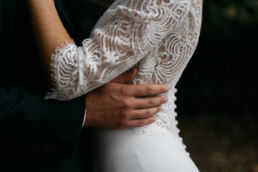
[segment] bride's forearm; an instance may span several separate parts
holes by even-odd
[[[58,46],[62,45],[65,42],[70,43],[74,42],[73,41],[67,32],[62,23],[58,15],[54,2],[54,0],[28,0],[29,6],[31,13],[32,18],[32,22],[34,26],[37,40],[39,45],[39,48],[42,54],[43,60],[48,72],[50,72],[51,55],[55,50]]]

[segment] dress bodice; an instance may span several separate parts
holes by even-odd
[[[162,110],[157,114],[157,118],[156,122],[146,127],[141,127],[135,130],[139,132],[150,133],[154,134],[154,130],[150,130],[155,127],[164,128],[174,134],[178,135],[179,131],[177,127],[178,123],[176,119],[177,114],[175,110],[176,108],[176,95],[177,90],[175,87],[183,72],[185,68],[192,56],[197,46],[199,38],[201,28],[202,12],[202,0],[191,0],[191,4],[185,4],[188,12],[184,15],[186,16],[180,20],[171,32],[164,38],[163,38],[155,48],[153,48],[149,55],[140,61],[138,65],[138,74],[133,82],[134,84],[147,83],[167,83],[170,87],[170,91],[166,94],[169,98],[167,103],[162,106]],[[160,134],[160,131],[157,133]]]
[[[62,100],[68,100],[83,95],[104,84],[110,81],[132,67],[138,65],[138,74],[131,84],[150,83],[167,83],[171,88],[168,94],[169,100],[163,107],[162,111],[157,114],[157,121],[148,127],[155,126],[168,129],[173,132],[177,131],[176,127],[175,112],[175,94],[176,90],[175,86],[178,81],[195,50],[198,42],[201,27],[202,5],[202,0],[116,0],[101,17],[92,31],[91,37],[84,40],[81,47],[71,43],[58,48],[52,57],[52,77],[54,88],[47,98],[52,98]]]
[[[184,17],[181,18],[173,28],[156,46],[152,48],[148,55],[139,62],[138,67],[139,73],[133,83],[166,83],[173,87],[175,86],[188,62],[192,56],[196,48],[199,38],[201,24],[202,4],[201,0],[191,0],[186,2],[181,8],[185,9]]]

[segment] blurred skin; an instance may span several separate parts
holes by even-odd
[[[134,68],[125,73],[99,88],[86,95],[86,99],[85,101],[87,109],[87,114],[84,126],[106,129],[112,129],[137,127],[149,124],[155,121],[155,114],[160,111],[160,106],[167,102],[168,97],[160,94],[168,92],[168,86],[160,84],[129,85],[125,84],[133,80],[137,74],[137,69]],[[50,68],[51,56],[55,49],[64,42],[73,43],[71,38],[65,29],[59,17],[55,7],[54,0],[27,0],[31,11],[32,20],[39,46],[47,71],[50,73]]]

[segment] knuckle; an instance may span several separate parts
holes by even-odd
[[[154,94],[155,93],[155,89],[154,86],[148,86],[146,91],[147,91],[148,94]]]
[[[161,97],[159,103],[159,104],[163,104],[164,103],[164,99],[165,98]]]
[[[147,110],[146,113],[146,115],[149,115],[147,116],[152,115],[152,111],[151,110]]]
[[[155,101],[152,99],[151,98],[148,102],[149,105],[151,106],[155,105]]]
[[[161,107],[157,107],[156,109],[156,113],[159,113],[161,111]]]
[[[147,124],[152,124],[150,123],[154,122],[154,119],[148,119],[147,122]]]
[[[145,124],[144,120],[140,120],[137,122],[139,127],[140,126],[141,126]]]
[[[124,106],[127,108],[132,108],[133,106],[133,102],[129,99],[125,99],[124,102]]]
[[[128,119],[129,115],[130,114],[126,111],[125,110],[122,114],[121,112],[120,121],[125,121],[123,120]]]
[[[168,101],[168,97],[165,95],[163,95],[161,101],[163,103]]]
[[[128,93],[127,89],[128,90],[124,85],[121,89],[120,93],[122,94],[120,95],[127,95]]]

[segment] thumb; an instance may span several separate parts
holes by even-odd
[[[125,84],[131,82],[136,76],[138,71],[137,68],[133,68],[133,69],[127,71],[122,74],[116,78],[111,81],[111,82],[116,83]]]

